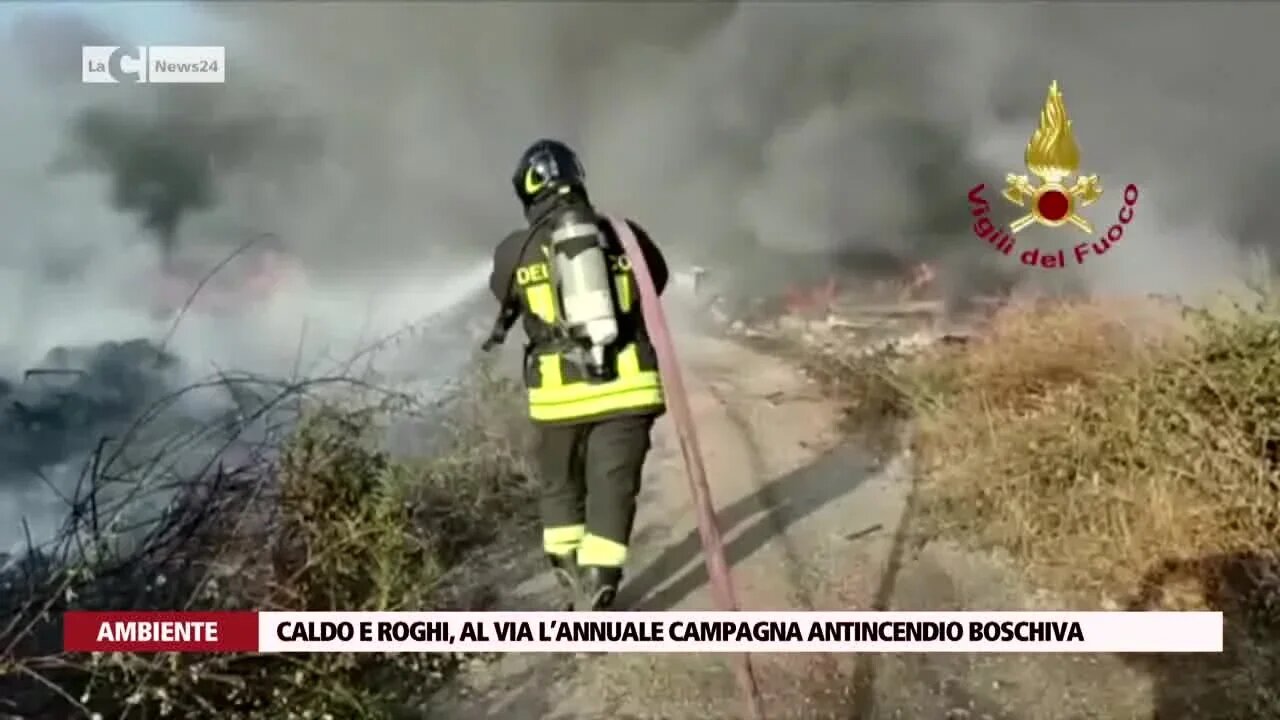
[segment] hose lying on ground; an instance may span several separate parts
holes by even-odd
[[[691,411],[676,357],[672,338],[657,291],[637,240],[628,223],[609,216],[609,220],[629,260],[637,286],[647,330],[656,352],[668,410],[675,424],[694,502],[713,599],[722,611],[737,611],[738,605],[711,497]],[[747,717],[753,720],[762,720],[763,714],[759,692],[749,654],[743,654],[738,659],[735,669],[744,697]]]

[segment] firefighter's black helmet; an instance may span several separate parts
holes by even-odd
[[[517,196],[526,209],[549,194],[572,188],[584,190],[585,173],[576,153],[563,142],[544,138],[534,143],[522,154],[512,178],[513,186]]]

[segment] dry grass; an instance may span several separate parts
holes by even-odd
[[[171,513],[199,509],[198,519],[176,536],[157,536],[121,557],[79,553],[27,566],[21,578],[0,578],[24,590],[1,596],[0,651],[0,716],[29,719],[108,718],[378,719],[401,717],[448,680],[464,659],[458,656],[353,654],[212,656],[116,654],[85,656],[60,652],[57,619],[67,609],[260,609],[383,611],[458,608],[459,597],[451,592],[453,575],[500,535],[528,521],[533,488],[524,467],[523,435],[507,431],[500,419],[519,418],[519,391],[483,371],[463,384],[448,407],[448,439],[434,457],[404,460],[388,456],[377,440],[383,421],[404,411],[394,402],[338,406],[319,400],[301,402],[305,412],[279,448],[251,467],[218,470],[217,476],[236,475],[238,482],[220,484],[216,496],[194,491],[179,496]]]
[[[1216,315],[1177,311],[1167,307],[1080,304],[1008,309],[997,317],[988,335],[961,351],[925,359],[912,369],[926,512],[943,529],[963,531],[1006,549],[1030,565],[1052,574],[1063,586],[1125,597],[1153,567],[1168,560],[1273,549],[1280,526],[1280,465],[1276,454],[1280,431],[1280,318],[1251,312]]]
[[[897,371],[897,387],[905,387],[918,422],[916,448],[921,465],[920,512],[928,530],[1008,553],[1036,582],[1060,591],[1083,607],[1210,608],[1227,612],[1227,654],[1210,659],[1151,658],[1148,668],[1158,677],[1157,717],[1280,717],[1280,533],[1280,317],[1265,307],[1196,312],[1156,301],[1039,304],[1010,307],[997,316],[982,339],[957,350],[934,353]]]
[[[1044,698],[1076,698],[1100,717],[1245,720],[1280,717],[1280,525],[1280,313],[1270,301],[1246,307],[1224,301],[1210,310],[1191,310],[1169,299],[1017,302],[1000,310],[968,343],[936,346],[921,355],[865,354],[830,346],[806,359],[810,371],[849,403],[850,429],[864,435],[868,428],[910,417],[918,477],[908,532],[919,541],[938,537],[1022,572],[1009,586],[1047,589],[1061,603],[1084,609],[1215,609],[1226,616],[1225,652],[1220,655],[1125,657],[1153,679],[1150,715],[1107,706],[1115,688],[1041,687]],[[876,693],[855,674],[816,683],[852,692],[847,711],[858,717]],[[1006,708],[1010,717],[1022,717],[1015,703]]]

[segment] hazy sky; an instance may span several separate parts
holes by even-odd
[[[1234,243],[1247,230],[1257,242],[1268,203],[1253,202],[1254,177],[1274,163],[1280,80],[1252,69],[1271,67],[1280,56],[1269,36],[1280,9],[1266,3],[931,3],[565,3],[366,5],[264,3],[221,9],[265,80],[288,82],[328,127],[331,155],[363,180],[340,192],[382,199],[378,246],[415,256],[424,245],[484,247],[513,214],[506,183],[512,160],[529,140],[544,135],[563,137],[581,148],[598,199],[610,209],[635,215],[680,256],[740,257],[753,244],[789,249],[875,247],[954,262],[960,274],[968,263],[992,261],[966,232],[963,193],[979,179],[998,184],[1006,172],[1021,170],[1022,153],[1051,80],[1061,82],[1080,142],[1086,171],[1100,173],[1107,193],[1091,215],[1105,229],[1128,181],[1142,187],[1140,214],[1122,251],[1080,270],[1092,287],[1107,291],[1187,289],[1239,269]],[[326,250],[347,259],[351,245],[332,239]],[[1059,234],[1030,239],[1066,244]]]

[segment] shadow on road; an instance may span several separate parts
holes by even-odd
[[[908,495],[896,529],[886,563],[869,610],[882,612],[890,610],[897,585],[897,581],[905,560],[908,542],[918,503],[918,485],[913,472],[911,489]],[[851,701],[850,716],[853,720],[862,720],[875,717],[876,711],[875,685],[877,664],[882,660],[878,655],[865,655],[858,658],[850,683],[848,695]]]
[[[718,513],[718,521],[725,536],[734,538],[725,547],[727,560],[731,567],[750,556],[787,529],[831,502],[851,493],[878,469],[875,459],[851,442],[834,449],[803,468],[771,482],[752,494],[735,502]],[[620,605],[638,610],[655,611],[671,609],[691,593],[708,582],[698,533],[695,528],[681,540],[670,546],[623,588]]]
[[[1280,717],[1280,553],[1243,552],[1209,556],[1191,560],[1168,560],[1149,572],[1129,605],[1130,610],[1160,609],[1170,594],[1189,591],[1202,596],[1209,607],[1224,613],[1223,653],[1219,654],[1168,654],[1127,656],[1128,660],[1151,673],[1155,681],[1155,701],[1151,720],[1229,720]]]

